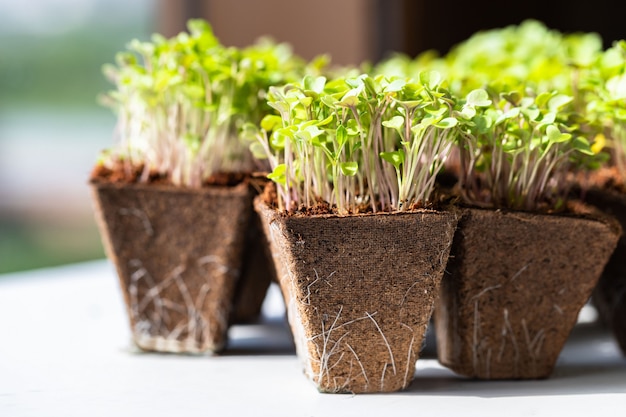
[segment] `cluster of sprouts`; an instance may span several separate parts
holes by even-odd
[[[599,63],[615,65],[618,53],[614,51],[602,52],[602,39],[595,33],[563,33],[549,29],[540,22],[529,20],[519,25],[479,32],[452,48],[443,58],[430,51],[412,59],[402,55],[395,55],[377,65],[373,70],[377,73],[407,76],[426,69],[437,70],[447,78],[450,93],[463,98],[455,114],[462,132],[448,170],[457,176],[459,192],[464,202],[479,206],[531,210],[542,208],[552,210],[563,208],[571,183],[567,177],[572,171],[594,169],[607,159],[605,144],[617,150],[620,144],[600,134],[610,130],[612,139],[620,135],[614,111],[624,100],[608,92],[620,83],[615,79],[609,84],[607,76],[611,71],[598,71]],[[592,91],[605,93],[600,97]],[[624,68],[622,55],[620,69]],[[626,165],[626,157],[621,164]]]
[[[586,115],[588,119],[596,128],[598,143],[606,143],[609,152],[611,164],[617,168],[623,183],[626,183],[626,40],[616,42],[599,56],[592,70],[585,76],[586,108]]]
[[[626,40],[602,51],[602,39],[595,33],[564,34],[531,20],[518,25],[476,33],[441,57],[430,51],[413,58],[397,54],[371,67],[330,69],[323,58],[307,62],[292,54],[290,46],[265,39],[243,49],[222,46],[205,20],[190,20],[188,30],[170,39],[155,35],[150,42],[134,41],[105,71],[117,88],[105,97],[118,114],[119,145],[103,154],[102,165],[123,163],[130,170],[141,170],[140,181],[147,181],[155,174],[178,186],[201,187],[215,174],[248,172],[263,167],[276,184],[278,208],[291,211],[324,203],[337,214],[386,211],[401,211],[430,206],[436,199],[437,177],[444,169],[457,176],[459,194],[466,203],[481,206],[534,210],[540,207],[556,210],[563,206],[570,183],[565,178],[574,170],[596,168],[608,160],[626,179]]]
[[[459,114],[465,127],[459,145],[459,187],[464,200],[482,206],[523,210],[536,210],[542,207],[558,210],[562,207],[569,191],[567,178],[574,166],[583,164],[595,155],[590,144],[578,131],[572,115],[566,110],[572,101],[572,97],[553,92],[537,94],[527,91],[525,96],[515,92],[489,95],[486,90],[478,89],[468,94]]]
[[[321,201],[330,205],[339,215],[364,211],[403,211],[411,208],[428,206],[432,202],[437,176],[449,155],[456,137],[456,120],[452,115],[456,103],[442,85],[443,79],[435,72],[420,74],[416,79],[361,75],[354,77],[340,77],[330,80],[323,77],[306,76],[302,82],[271,88],[268,97],[268,103],[278,114],[265,116],[255,136],[256,141],[252,148],[256,156],[268,158],[272,171],[269,176],[277,185],[279,209],[294,210],[301,206],[310,207]]]
[[[170,39],[155,34],[150,42],[133,41],[128,46],[128,51],[117,55],[116,64],[105,67],[105,73],[117,88],[106,95],[105,100],[118,114],[118,146],[103,154],[103,164],[123,161],[128,167],[144,169],[139,181],[146,182],[152,173],[165,177],[176,186],[199,187],[215,173],[250,172],[255,166],[247,145],[238,138],[241,127],[247,123],[258,123],[269,110],[265,101],[265,94],[270,86],[301,78],[307,64],[292,54],[289,46],[262,39],[253,45],[243,49],[222,46],[214,35],[208,23],[202,20],[189,20],[188,30]]]

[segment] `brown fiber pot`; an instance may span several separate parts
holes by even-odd
[[[626,236],[622,235],[613,254],[609,260],[592,295],[592,301],[598,312],[602,322],[610,328],[624,355],[626,356]],[[585,193],[585,200],[609,215],[614,216],[620,223],[623,229],[626,229],[626,194],[609,189],[592,188]]]
[[[128,313],[133,340],[140,349],[151,351],[185,353],[218,352],[224,347],[237,284],[240,274],[247,230],[252,210],[252,194],[245,183],[234,187],[210,187],[194,190],[165,185],[121,184],[92,180],[91,186],[95,204],[96,217],[107,254],[116,267]]]
[[[580,310],[588,300],[604,266],[615,248],[621,229],[615,222],[579,217],[467,208],[462,211],[447,267],[435,313],[438,356],[441,363],[461,375],[483,379],[531,379],[546,378],[551,374],[564,344],[576,322]]]
[[[278,279],[287,307],[288,320],[294,337],[297,353],[303,364],[305,373],[320,391],[361,393],[397,391],[407,387],[413,379],[416,364],[447,260],[457,220],[454,213],[428,211],[396,214],[358,215],[341,217],[332,215],[286,216],[270,208],[258,197],[254,208],[259,212],[278,275]]]

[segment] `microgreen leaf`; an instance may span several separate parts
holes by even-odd
[[[546,135],[549,142],[554,143],[562,143],[568,141],[572,135],[567,133],[562,133],[557,127],[553,125],[549,125],[546,129]]]
[[[344,175],[349,176],[355,176],[358,172],[358,162],[354,161],[350,161],[346,162],[341,162],[339,165],[341,171]]]
[[[339,147],[343,147],[346,142],[348,138],[347,130],[344,125],[340,125],[336,130],[336,136],[337,142],[339,145]]]
[[[403,126],[404,122],[404,117],[397,115],[393,116],[390,120],[386,120],[382,122],[382,125],[389,128],[395,129],[399,129]]]
[[[313,91],[318,94],[322,93],[324,89],[326,82],[326,78],[322,76],[316,77],[310,75],[306,75],[303,81],[304,89]]]
[[[558,94],[551,98],[548,102],[548,108],[552,111],[558,111],[573,101],[573,97],[562,94]]]
[[[284,185],[286,184],[286,164],[278,164],[271,173],[267,175],[267,178],[279,184]]]
[[[400,150],[396,151],[388,152],[381,152],[380,155],[384,160],[390,163],[397,169],[399,169],[402,164],[404,163],[405,155],[404,151]]]
[[[436,123],[435,122],[435,126],[444,129],[448,129],[458,125],[458,121],[456,118],[452,117],[448,117],[443,119]]]
[[[487,92],[483,89],[475,89],[470,92],[466,97],[466,101],[468,105],[479,107],[486,107],[491,104],[491,100],[490,100]]]
[[[572,144],[573,148],[579,152],[586,155],[592,156],[599,152],[594,152],[588,141],[584,138],[580,136],[578,136],[573,139]]]
[[[260,124],[261,128],[268,132],[272,131],[276,128],[281,126],[282,124],[282,119],[278,116],[270,114],[263,116],[263,118]]]
[[[402,90],[406,83],[406,81],[402,79],[396,79],[394,80],[384,87],[383,91],[386,92],[396,92]]]

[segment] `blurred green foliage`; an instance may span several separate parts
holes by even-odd
[[[72,31],[54,35],[28,34],[0,34],[0,110],[7,108],[38,106],[62,107],[110,111],[101,108],[96,99],[98,95],[113,87],[102,74],[102,65],[113,62],[116,52],[123,48],[129,40],[136,37],[147,39],[151,32],[146,25],[128,25],[116,27],[104,25],[85,26]]]

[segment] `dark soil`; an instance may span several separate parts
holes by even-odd
[[[585,193],[587,190],[597,188],[597,189],[610,190],[621,193],[626,193],[626,185],[622,176],[616,167],[605,167],[600,169],[577,175],[574,180],[578,185],[577,190],[582,193],[581,198],[585,200]]]
[[[117,161],[112,169],[98,163],[93,169],[90,176],[90,180],[95,181],[105,181],[110,183],[123,184],[134,184],[139,183],[144,170],[144,165],[134,166]],[[252,177],[252,173],[216,173],[204,181],[204,186],[234,186],[247,181]],[[171,181],[164,175],[152,171],[148,176],[146,184],[153,184],[172,185]]]
[[[289,210],[284,210],[281,214],[288,216],[302,216],[327,215],[347,215],[374,214],[373,210],[370,204],[363,204],[350,210],[346,213],[340,214],[336,206],[331,205],[327,202],[320,199],[312,206],[308,207],[303,204],[291,207]],[[413,212],[421,210],[438,210],[449,205],[449,195],[443,192],[438,192],[435,199],[436,201],[426,206],[415,204],[408,208],[405,212]],[[273,182],[268,181],[265,186],[260,196],[263,202],[269,207],[274,209],[278,209],[278,197],[276,187]],[[390,213],[390,210],[385,210],[379,205],[377,209],[377,213]]]

